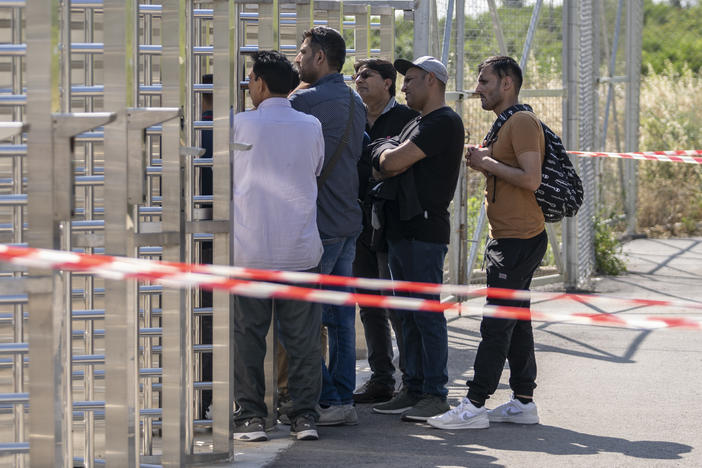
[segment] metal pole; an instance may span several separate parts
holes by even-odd
[[[459,183],[457,188],[459,196],[454,199],[454,220],[457,225],[453,230],[458,232],[458,243],[457,247],[458,253],[458,262],[455,279],[461,284],[467,283],[469,279],[466,260],[467,252],[467,170],[465,165],[462,160],[459,178]],[[456,62],[456,67],[455,90],[460,91],[464,90],[465,30],[465,0],[457,0],[456,5],[456,42],[455,46]],[[456,103],[456,112],[463,118],[463,100],[462,95]]]
[[[446,66],[448,65],[448,60],[450,48],[451,34],[452,23],[454,4],[454,0],[448,0],[448,4],[447,9],[445,22],[443,42],[441,58],[442,63]],[[462,87],[457,87],[456,90],[462,90]]]
[[[162,399],[163,415],[162,419],[164,452],[162,459],[163,466],[184,466],[191,449],[189,443],[192,439],[192,404],[188,397],[189,376],[192,358],[191,348],[188,344],[190,317],[185,308],[185,291],[165,289],[162,295],[162,311],[163,339],[162,364],[163,372]],[[177,107],[185,106],[185,79],[189,56],[186,49],[187,33],[186,18],[187,0],[164,0],[162,10],[162,30],[169,32],[163,34],[162,69],[162,105]],[[164,123],[161,143],[162,159],[162,193],[163,201],[162,228],[164,232],[184,233],[184,227],[180,147],[184,145],[187,132],[178,120]],[[163,246],[163,259],[170,261],[182,261],[185,257],[184,240],[179,244],[171,244]]]
[[[502,26],[500,21],[496,5],[495,0],[489,0],[487,1],[491,16],[492,20],[501,55],[508,55],[508,51],[506,45],[505,39],[504,38]]]
[[[573,0],[564,0],[563,9],[563,79],[563,84],[568,93],[563,101],[563,139],[567,148],[576,147],[579,137],[578,90],[578,70],[577,66],[579,27],[577,2]],[[578,218],[566,218],[562,226],[563,234],[564,266],[564,284],[567,289],[577,288],[577,236]],[[577,168],[580,161],[572,159]]]
[[[626,98],[625,142],[625,151],[638,151],[639,126],[640,122],[639,108],[641,70],[641,60],[643,17],[643,5],[641,0],[631,0],[627,5],[626,69],[627,73]],[[626,200],[627,214],[627,235],[635,234],[637,226],[637,219],[636,214],[638,186],[637,181],[637,170],[638,166],[635,161],[625,161],[624,166],[625,170],[626,192],[628,196]]]
[[[430,19],[431,13],[430,4],[431,0],[415,0],[414,17],[414,29],[413,48],[414,58],[422,56],[429,55],[430,31]]]
[[[105,107],[117,111],[117,122],[105,130],[105,252],[111,255],[132,257],[136,255],[134,238],[139,221],[134,208],[127,205],[127,188],[128,184],[127,123],[126,109],[135,105],[135,96],[132,69],[137,45],[133,36],[136,26],[136,3],[132,0],[104,0],[104,19]],[[137,338],[137,284],[135,280],[123,281],[107,280],[105,284],[105,396],[106,400],[105,421],[105,458],[108,465],[117,464],[132,467],[139,465],[138,391]]]
[[[229,235],[230,229],[229,218],[230,214],[231,186],[229,147],[229,121],[238,88],[238,75],[231,55],[232,51],[238,56],[238,21],[236,15],[237,10],[233,0],[214,0],[214,16],[213,113],[213,223],[218,222],[221,229],[214,229],[213,250],[213,263],[220,265],[231,264]],[[212,321],[213,335],[213,366],[212,381],[213,435],[214,453],[226,453],[228,458],[233,457],[233,447],[230,417],[233,411],[233,347],[231,341],[233,329],[232,297],[224,292],[216,290],[213,294],[213,317]]]
[[[605,151],[607,137],[609,116],[610,108],[613,102],[614,88],[613,77],[614,79],[615,70],[622,16],[623,0],[619,0],[617,6],[615,30],[611,51],[608,71],[608,75],[609,80],[603,127],[601,143],[600,147],[601,151]]]
[[[578,101],[579,106],[580,122],[579,145],[582,150],[587,151],[595,148],[597,126],[596,124],[597,106],[596,81],[599,70],[599,64],[597,24],[597,3],[593,0],[579,2],[580,33],[579,40],[579,71],[580,75]],[[578,214],[579,227],[578,232],[578,269],[577,274],[579,283],[585,281],[594,270],[594,242],[593,221],[595,214],[594,197],[596,190],[595,166],[593,161],[582,161],[578,163],[585,191],[584,202]]]
[[[530,51],[537,25],[538,25],[538,21],[543,0],[537,0],[533,10],[522,54],[520,62],[520,68],[524,71],[528,59],[528,55]]]
[[[394,62],[395,42],[395,12],[394,8],[384,7],[380,9],[381,11],[381,15],[380,20],[381,24],[380,35],[380,57],[389,61]]]
[[[16,303],[13,308],[14,323],[13,338],[15,343],[25,342],[25,305]],[[24,352],[14,356],[13,383],[13,392],[18,393],[25,393],[25,379]],[[23,57],[12,57],[11,64],[12,94],[19,95],[23,93]],[[25,426],[25,405],[14,405],[13,409],[14,423],[14,441],[26,443]],[[12,241],[16,243],[24,242],[24,209],[21,205],[12,209],[12,224],[13,228]],[[23,172],[24,160],[23,156],[15,155],[12,159],[12,176],[13,182],[12,193],[17,194],[23,193]],[[22,8],[13,8],[11,14],[11,39],[13,44],[19,44],[23,42]],[[14,105],[12,112],[12,121],[21,122],[24,118],[23,107]],[[24,468],[27,458],[24,453],[19,453],[14,456],[14,463],[17,468]],[[22,143],[22,134],[19,132],[12,140],[13,144],[18,145]],[[23,276],[23,272],[14,272],[12,276],[19,279]]]
[[[60,248],[58,241],[58,228],[54,222],[55,200],[53,196],[53,160],[47,156],[53,154],[51,114],[60,110],[59,80],[60,66],[59,41],[60,37],[59,0],[37,0],[26,3],[27,77],[27,118],[33,124],[28,136],[28,220],[32,228],[27,235],[30,246],[42,248]],[[61,273],[31,269],[32,283],[29,292],[29,356],[31,364],[29,371],[29,391],[32,396],[30,411],[30,458],[33,465],[64,467],[73,466],[70,442],[71,409],[67,407],[62,389],[70,386],[70,378],[63,366],[68,347],[60,328],[56,329],[55,325],[66,326],[58,320],[65,316],[62,299],[53,301],[54,294],[63,295],[62,278]]]

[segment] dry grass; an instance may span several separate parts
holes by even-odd
[[[656,74],[651,71],[642,82],[640,103],[641,107],[640,150],[702,149],[702,73],[693,74],[688,68],[681,73],[676,73],[671,64],[663,73]],[[649,227],[652,234],[662,231],[680,231],[680,226],[689,233],[695,232],[698,221],[702,220],[702,168],[698,165],[674,163],[643,163],[639,167],[638,226],[645,230]]]

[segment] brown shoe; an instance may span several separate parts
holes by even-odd
[[[353,394],[353,399],[355,403],[363,404],[374,403],[379,403],[389,401],[393,396],[393,392],[394,388],[391,386],[380,384],[369,379],[356,393]]]

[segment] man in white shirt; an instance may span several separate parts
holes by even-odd
[[[317,176],[321,173],[324,157],[324,143],[321,124],[315,117],[293,110],[287,98],[293,78],[293,65],[281,54],[274,51],[262,51],[253,56],[254,63],[249,76],[249,90],[255,110],[236,114],[233,119],[232,141],[253,144],[250,151],[233,151],[232,246],[234,265],[244,267],[296,271],[316,271],[323,251],[316,218]],[[270,326],[273,305],[277,310],[279,331],[289,359],[289,393],[292,400],[291,421],[291,435],[301,440],[317,440],[318,436],[315,425],[318,415],[316,408],[321,390],[321,370],[319,362],[321,354],[321,307],[316,304],[296,301],[235,296],[234,322],[235,394],[238,409],[234,417],[234,439],[242,441],[267,441],[264,422],[268,410],[264,402],[264,376],[265,338]]]

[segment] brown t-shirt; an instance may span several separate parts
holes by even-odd
[[[490,228],[490,237],[495,238],[513,238],[528,239],[540,234],[544,229],[544,217],[532,191],[518,187],[494,176],[488,176],[486,186],[487,212]],[[526,152],[537,151],[541,156],[541,163],[543,163],[545,146],[544,135],[540,122],[536,116],[530,112],[523,111],[514,114],[504,124],[498,133],[497,140],[492,147],[492,157],[504,164],[514,167],[520,167],[516,156]]]

